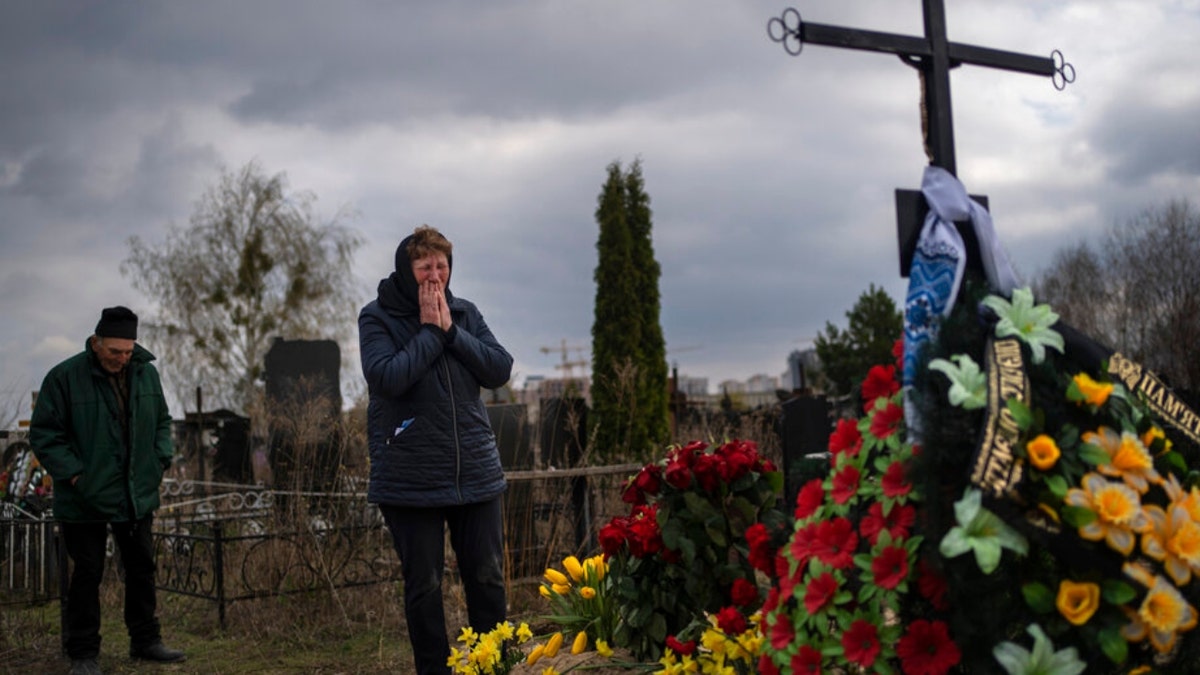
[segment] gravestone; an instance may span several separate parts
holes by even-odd
[[[277,337],[265,357],[264,372],[270,456],[274,487],[281,490],[327,491],[333,488],[341,458],[340,418],[341,412],[340,375],[340,349],[334,340],[287,340]]]
[[[824,478],[829,469],[828,440],[832,427],[830,404],[824,396],[800,395],[783,402],[781,406],[781,436],[785,480],[784,493],[784,504],[788,513],[794,506],[799,489],[808,481],[814,478]]]

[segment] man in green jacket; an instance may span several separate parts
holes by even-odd
[[[31,419],[30,440],[33,451],[54,480],[54,509],[73,568],[65,608],[65,644],[73,675],[100,675],[97,659],[101,646],[99,587],[104,573],[106,543],[110,528],[125,570],[124,618],[130,639],[130,657],[160,662],[178,662],[186,658],[183,652],[164,647],[156,614],[155,563],[151,530],[163,472],[172,461],[171,421],[152,353],[136,344],[137,315],[124,306],[106,308],[83,351],[55,366],[44,379]]]

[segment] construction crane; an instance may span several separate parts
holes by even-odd
[[[583,368],[589,365],[588,360],[582,356],[586,348],[579,346],[568,346],[566,339],[562,339],[560,347],[549,347],[545,346],[541,347],[539,351],[544,354],[548,354],[558,352],[561,356],[561,362],[555,365],[555,368],[562,370],[564,379],[568,380],[573,379],[574,368],[579,367]],[[572,361],[569,357],[569,351],[577,351],[581,356],[581,358]]]

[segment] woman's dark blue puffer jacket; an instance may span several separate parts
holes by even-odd
[[[397,272],[379,283],[379,297],[365,306],[359,314],[360,357],[369,392],[368,427],[370,462],[369,502],[406,506],[431,507],[476,503],[489,500],[503,493],[506,485],[495,440],[481,396],[481,389],[504,386],[511,376],[513,357],[497,342],[474,303],[446,294],[453,324],[449,332],[419,321],[419,310],[404,298],[399,288],[407,281]]]

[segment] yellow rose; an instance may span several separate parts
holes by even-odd
[[[1097,584],[1089,582],[1074,582],[1065,578],[1060,584],[1056,602],[1056,606],[1060,613],[1073,625],[1080,626],[1086,623],[1098,609],[1100,601],[1100,588]]]
[[[1026,449],[1031,463],[1039,470],[1046,471],[1053,467],[1061,455],[1061,452],[1053,438],[1045,434],[1041,434],[1026,444]]]
[[[1107,400],[1113,389],[1112,383],[1102,384],[1095,381],[1085,373],[1080,373],[1073,378],[1074,382],[1084,398],[1085,402],[1094,406],[1102,406]]]

